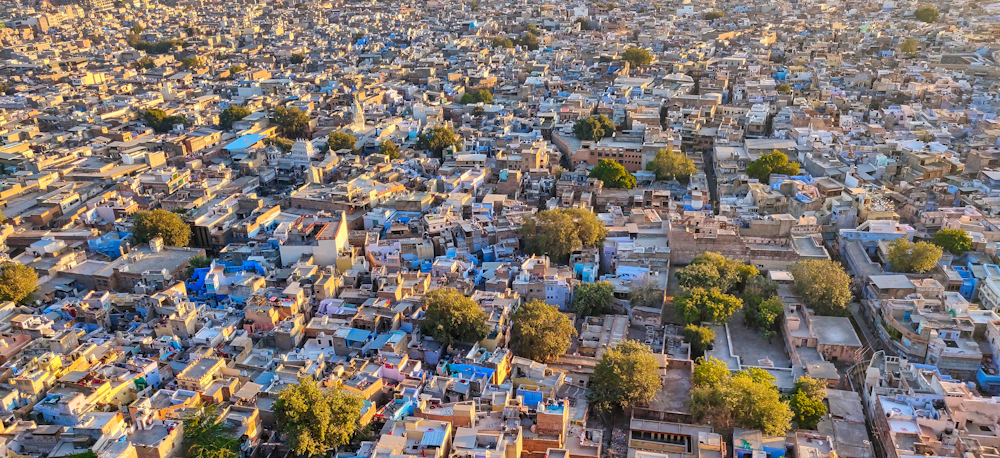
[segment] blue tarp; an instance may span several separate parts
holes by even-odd
[[[439,431],[437,430],[429,430],[424,432],[420,445],[423,446],[427,446],[438,447],[442,446],[445,438],[446,433],[443,429]]]
[[[247,134],[232,142],[225,146],[224,149],[231,151],[245,150],[254,144],[266,138],[266,136],[261,134]]]

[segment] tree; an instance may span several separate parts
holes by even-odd
[[[783,311],[783,306],[780,300],[777,296],[772,296],[765,300],[759,300],[759,297],[753,296],[753,299],[745,300],[744,317],[745,323],[761,332],[763,336],[770,342],[771,338],[776,334],[774,330],[775,322]]]
[[[484,89],[480,89],[475,92],[466,92],[461,99],[459,103],[466,104],[473,104],[480,103],[491,104],[493,101],[493,97],[492,93],[488,90]]]
[[[238,121],[251,114],[250,110],[245,107],[238,105],[230,105],[223,110],[219,117],[219,125],[222,129],[227,130],[231,128],[234,122]]]
[[[744,299],[755,298],[759,304],[759,302],[776,295],[778,290],[778,286],[776,282],[760,275],[755,275],[748,278],[744,286],[743,293]]]
[[[547,255],[556,262],[565,263],[573,252],[587,246],[596,246],[602,243],[607,234],[604,224],[599,220],[593,212],[585,209],[573,208],[567,209],[543,210],[523,221],[520,233],[525,242],[525,249],[526,253],[537,255]]]
[[[150,69],[155,67],[155,63],[154,59],[148,56],[144,56],[136,62],[136,67],[139,69]]]
[[[596,178],[602,180],[606,188],[627,189],[633,189],[636,185],[636,178],[630,173],[619,163],[612,159],[601,159],[595,167],[593,168],[588,176],[591,178]]]
[[[693,161],[683,154],[675,152],[669,149],[660,149],[656,154],[654,159],[647,164],[646,170],[654,172],[657,180],[671,180],[676,179],[682,183],[687,183],[691,175],[697,172]]]
[[[422,332],[446,344],[450,344],[454,342],[478,342],[487,336],[489,331],[486,321],[488,317],[483,309],[477,303],[454,288],[448,287],[429,291],[424,297],[426,312],[423,321],[419,324]]]
[[[562,354],[571,346],[573,339],[577,336],[577,332],[568,318],[555,307],[547,304],[543,301],[535,299],[517,308],[511,318],[511,348],[517,355],[541,362],[545,362]]]
[[[575,122],[573,128],[573,132],[577,139],[585,141],[597,141],[603,138],[612,136],[615,131],[615,124],[604,114],[580,119]]]
[[[694,371],[691,410],[696,421],[701,423],[710,422],[717,431],[728,431],[735,427],[760,430],[765,434],[775,436],[782,436],[789,430],[792,413],[787,402],[782,401],[776,386],[774,377],[762,369],[754,367],[747,370],[731,373],[723,362],[713,358],[700,360]]]
[[[611,313],[614,300],[614,287],[610,282],[604,281],[590,283],[583,283],[578,286],[574,292],[572,302],[572,306],[575,313],[581,317],[597,316]]]
[[[353,151],[355,147],[358,139],[354,136],[345,132],[338,131],[331,133],[328,137],[326,144],[328,150],[334,152],[346,149]]]
[[[915,12],[914,11],[914,16],[916,19],[926,23],[932,23],[936,21],[940,16],[940,12],[936,6],[930,5],[925,4],[917,8]]]
[[[688,324],[697,324],[703,322],[712,322],[719,323],[727,321],[731,315],[743,307],[742,299],[721,292],[717,289],[694,288],[675,300],[675,308]]]
[[[796,382],[793,388],[793,392],[802,392],[810,397],[822,400],[826,398],[827,394],[827,389],[825,381],[808,376],[801,376]]]
[[[275,146],[281,150],[286,153],[290,151],[295,142],[289,139],[281,137],[269,137],[264,140],[264,144],[268,146]]]
[[[186,456],[193,458],[238,458],[240,450],[240,445],[238,439],[233,434],[232,430],[224,423],[219,421],[219,414],[215,406],[210,405],[199,409],[194,413],[187,416],[183,419],[184,427],[184,446],[187,451]]]
[[[188,279],[190,279],[193,277],[195,270],[210,267],[212,263],[212,259],[204,256],[195,256],[188,261],[188,265],[185,270],[185,274]]]
[[[204,62],[201,58],[196,56],[189,57],[183,58],[180,61],[184,69],[189,69],[196,68],[204,66]]]
[[[311,129],[310,126],[310,119],[308,115],[296,107],[288,108],[284,106],[280,106],[275,109],[274,115],[274,119],[282,136],[288,138],[309,138]]]
[[[963,254],[972,248],[972,240],[963,229],[941,229],[936,232],[931,241],[934,244],[953,254],[958,255]]]
[[[851,298],[850,285],[850,279],[839,263],[828,260],[805,260],[794,264],[790,270],[794,278],[794,286],[802,297],[804,304],[820,315],[841,315],[845,313],[847,305]]]
[[[919,40],[912,37],[907,37],[903,42],[900,47],[900,52],[910,55],[914,55],[918,51]]]
[[[273,407],[279,430],[284,435],[294,454],[315,457],[326,455],[328,451],[348,443],[352,435],[356,431],[364,402],[362,398],[339,390],[323,390],[310,379],[301,379],[298,384],[286,386],[281,392]]]
[[[228,71],[232,74],[236,74],[242,72],[245,68],[241,65],[237,64],[230,67]]]
[[[770,152],[761,156],[756,160],[749,163],[745,169],[748,176],[757,179],[763,183],[767,183],[771,174],[796,175],[799,171],[799,164],[796,162],[789,162],[787,155],[777,150]]]
[[[146,243],[156,237],[162,237],[165,244],[169,246],[187,246],[191,234],[191,230],[188,224],[184,222],[178,214],[161,209],[156,209],[151,211],[138,211],[133,216],[133,236],[138,244]]]
[[[590,391],[588,395],[590,403],[600,411],[609,413],[619,409],[624,410],[639,405],[647,404],[663,386],[657,370],[651,370],[660,366],[649,347],[640,342],[632,340],[623,340],[613,347],[605,350],[600,361],[595,365],[593,373],[590,377]]]
[[[652,62],[653,58],[652,54],[646,48],[630,47],[623,52],[623,59],[630,64],[631,68],[640,68],[648,65]]]
[[[725,13],[721,11],[715,10],[706,13],[705,12],[704,19],[707,21],[713,21],[717,19],[723,18],[725,15]]]
[[[691,345],[691,358],[696,359],[702,356],[707,349],[709,345],[713,343],[715,338],[715,334],[713,330],[706,327],[698,326],[693,324],[689,324],[684,329],[682,333],[684,340]]]
[[[685,289],[702,288],[706,289],[717,288],[721,291],[727,293],[733,292],[749,278],[759,275],[759,271],[752,265],[748,265],[741,261],[728,258],[716,252],[705,252],[694,257],[688,266],[675,272],[681,287]]]
[[[789,405],[793,415],[793,420],[798,424],[799,428],[806,429],[815,429],[821,419],[826,412],[826,408],[822,400],[811,399],[802,392],[792,394],[789,400]]]
[[[664,288],[653,278],[648,276],[640,280],[634,281],[630,288],[629,295],[630,304],[634,307],[652,307],[657,309],[661,309],[664,303],[665,293]]]
[[[136,24],[131,27],[131,33],[136,34],[140,34],[145,30],[143,26],[139,24]]]
[[[807,429],[815,429],[817,425],[826,413],[827,409],[823,401],[826,396],[826,387],[824,382],[808,376],[803,376],[797,381],[789,399],[791,411],[793,412],[793,418],[800,428]]]
[[[20,302],[29,296],[36,289],[38,277],[37,272],[32,268],[17,262],[7,262],[0,265],[0,301],[7,301]]]
[[[290,63],[294,65],[300,64],[304,62],[306,60],[306,56],[304,54],[300,53],[295,53],[290,56]]]
[[[444,150],[450,147],[454,147],[457,150],[461,148],[461,139],[450,127],[444,126],[433,126],[430,130],[423,133],[418,137],[417,148],[431,151],[438,157],[442,156]]]
[[[888,250],[888,260],[895,272],[904,273],[922,273],[931,270],[941,258],[943,251],[941,247],[927,242],[918,242],[915,244],[910,242],[905,238],[899,238],[889,243]]]
[[[401,154],[399,148],[394,141],[387,139],[380,142],[379,153],[388,156],[389,160],[395,160],[399,158]]]
[[[790,94],[792,89],[790,85],[785,83],[781,83],[783,84],[778,84],[775,88],[777,92],[779,92],[783,94]]]
[[[580,30],[586,31],[595,29],[594,27],[588,19],[582,17],[578,17],[574,19],[574,23],[580,23]]]
[[[533,51],[540,49],[540,43],[538,38],[536,34],[530,32],[526,32],[518,39],[516,44]]]
[[[146,123],[157,132],[162,133],[170,131],[176,123],[186,125],[190,124],[188,120],[185,117],[176,115],[170,116],[162,109],[153,108],[145,111],[143,114],[143,118]]]
[[[511,39],[507,38],[499,37],[494,37],[490,45],[494,48],[502,48],[509,49],[514,47],[514,43]]]

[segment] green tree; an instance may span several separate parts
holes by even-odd
[[[212,259],[204,256],[195,256],[188,261],[188,265],[185,270],[185,274],[188,279],[192,278],[196,269],[206,268],[211,266],[212,262]]]
[[[639,68],[647,66],[652,62],[653,58],[652,54],[646,48],[630,47],[623,52],[623,59],[630,64],[631,68]]]
[[[590,172],[589,177],[599,179],[603,182],[605,187],[619,189],[633,189],[636,185],[636,178],[630,173],[619,163],[612,159],[601,159],[595,167]]]
[[[796,382],[793,388],[793,392],[802,392],[809,397],[822,400],[826,398],[827,394],[827,387],[825,381],[808,376],[801,376]]]
[[[578,286],[574,292],[572,302],[572,306],[575,313],[581,317],[598,316],[608,314],[613,311],[612,306],[614,302],[614,287],[610,282],[604,281],[590,283],[583,283]]]
[[[630,304],[634,307],[650,307],[658,309],[662,308],[665,297],[665,292],[663,287],[651,277],[647,277],[636,281],[630,286],[629,297]]]
[[[543,301],[535,299],[517,308],[511,318],[511,338],[510,345],[515,354],[540,362],[545,362],[565,353],[577,335],[577,331],[567,317],[555,307],[547,304]]]
[[[803,376],[797,381],[789,399],[791,411],[793,412],[793,418],[800,428],[807,429],[815,429],[818,424],[826,413],[827,409],[823,401],[826,396],[826,387],[823,381],[807,376]]]
[[[839,263],[828,260],[805,260],[794,264],[790,270],[794,278],[794,286],[801,296],[804,303],[819,315],[843,315],[851,298],[850,279]]]
[[[691,358],[696,359],[703,356],[709,345],[714,342],[715,334],[713,330],[706,327],[698,326],[693,324],[689,324],[684,329],[682,333],[684,340],[691,345]]]
[[[931,241],[934,244],[953,254],[958,255],[963,254],[972,248],[972,241],[964,229],[941,229],[936,232]]]
[[[540,49],[540,42],[537,35],[530,32],[526,32],[519,38],[516,44],[533,51]]]
[[[155,63],[154,59],[148,56],[144,56],[136,62],[136,67],[139,69],[150,69],[155,67]]]
[[[243,71],[244,67],[241,65],[237,64],[230,67],[228,71],[231,73],[229,74],[234,74],[234,75]]]
[[[755,267],[738,260],[731,259],[714,252],[705,252],[694,257],[688,266],[675,272],[677,278],[681,287],[685,289],[702,288],[706,289],[717,288],[722,292],[729,293],[734,291],[751,277],[759,275],[759,271]]]
[[[268,146],[275,146],[281,150],[286,153],[290,151],[295,142],[292,140],[282,137],[269,137],[264,140],[264,144]]]
[[[290,63],[293,64],[299,64],[303,63],[306,59],[305,55],[301,53],[295,53],[290,56]]]
[[[190,123],[185,117],[176,115],[170,116],[162,109],[153,108],[145,111],[143,114],[143,118],[146,123],[157,132],[162,133],[170,131],[175,124],[189,125]]]
[[[765,434],[775,436],[782,436],[789,430],[792,413],[788,403],[783,401],[777,390],[774,377],[762,369],[754,367],[746,371],[731,373],[723,362],[713,358],[700,360],[694,371],[691,410],[695,420],[700,423],[711,423],[716,430],[728,433],[735,427],[760,430]]]
[[[314,457],[324,456],[331,450],[348,443],[356,430],[364,403],[363,398],[338,390],[323,390],[310,379],[303,379],[297,384],[286,386],[281,392],[273,407],[279,429],[296,455]]]
[[[138,244],[146,243],[156,237],[162,237],[165,244],[169,246],[187,246],[191,233],[190,226],[182,220],[178,214],[161,209],[157,209],[150,211],[138,211],[133,216],[133,236]]]
[[[899,238],[889,243],[888,250],[888,260],[895,272],[904,273],[922,273],[931,270],[937,263],[940,259],[943,253],[942,248],[931,243],[925,242],[910,243],[906,238]]]
[[[240,445],[238,439],[234,436],[233,431],[225,423],[220,421],[220,416],[215,406],[206,406],[187,416],[183,419],[184,427],[184,446],[186,450],[186,456],[192,458],[235,458],[239,457]]]
[[[563,263],[567,262],[571,253],[584,247],[591,246],[597,246],[602,243],[607,234],[604,224],[599,220],[593,212],[584,209],[572,208],[541,211],[523,221],[520,233],[525,242],[525,249],[526,253],[537,255],[547,255],[556,262]]]
[[[196,68],[204,66],[204,62],[201,58],[196,56],[189,57],[183,58],[180,61],[184,69],[189,69]]]
[[[777,92],[784,94],[790,94],[792,89],[790,85],[789,84],[781,83],[783,84],[778,84],[775,88]]]
[[[604,114],[580,119],[575,122],[573,128],[573,132],[577,139],[588,141],[597,141],[603,138],[612,136],[615,131],[615,124]]]
[[[717,19],[723,18],[725,15],[725,13],[721,11],[715,10],[706,13],[705,12],[704,19],[707,21],[713,21]]]
[[[751,298],[755,298],[756,302],[760,302],[777,294],[778,286],[776,282],[760,275],[756,275],[748,277],[744,287],[743,294],[745,301]]]
[[[745,169],[748,176],[757,179],[763,183],[767,183],[771,174],[796,175],[799,171],[799,164],[796,162],[789,162],[787,155],[777,150],[770,152],[761,156],[756,160],[749,163]]]
[[[721,292],[717,289],[695,288],[674,300],[674,305],[680,316],[689,324],[698,324],[702,322],[712,322],[719,323],[727,321],[731,315],[742,308],[743,304],[742,299]]]
[[[327,139],[326,146],[328,150],[334,152],[346,149],[354,151],[358,139],[354,136],[345,132],[338,131],[330,134]]]
[[[399,148],[394,141],[387,139],[380,142],[380,148],[379,153],[388,156],[389,160],[395,160],[399,158],[401,154]]]
[[[309,115],[296,107],[288,108],[284,106],[280,106],[275,109],[274,115],[274,119],[282,136],[288,138],[309,138],[311,130]]]
[[[493,103],[493,97],[492,93],[488,90],[484,89],[480,89],[475,92],[466,92],[461,99],[459,103],[466,104],[471,104],[482,103],[489,104]]]
[[[777,296],[772,296],[766,300],[762,300],[757,296],[751,296],[751,300],[744,300],[744,316],[746,324],[761,332],[763,336],[770,342],[771,338],[776,334],[774,330],[775,323],[777,319],[783,311],[783,306],[780,300]]]
[[[436,157],[441,157],[444,150],[450,147],[454,147],[456,151],[460,149],[462,144],[461,138],[449,127],[445,126],[435,126],[428,130],[418,136],[417,148],[432,151]]]
[[[496,37],[492,39],[491,46],[494,48],[502,48],[509,49],[514,47],[514,43],[511,39],[502,37]]]
[[[646,170],[654,172],[657,180],[671,180],[676,179],[682,183],[687,183],[691,175],[697,172],[694,162],[682,153],[675,152],[669,149],[662,149],[656,152],[655,158],[646,165]]]
[[[609,413],[619,410],[624,410],[639,405],[644,405],[651,401],[662,387],[662,382],[656,370],[650,370],[660,366],[649,347],[640,342],[632,340],[623,340],[613,347],[605,350],[600,361],[595,365],[593,373],[590,377],[590,392],[588,396],[590,404],[602,412]]]
[[[145,30],[143,26],[139,24],[136,24],[131,27],[131,33],[136,34],[140,34]]]
[[[421,332],[448,345],[454,342],[478,342],[487,336],[489,331],[486,321],[488,317],[483,309],[477,303],[454,288],[447,287],[427,292],[424,297],[426,309],[424,318],[420,325]]]
[[[238,105],[228,105],[222,112],[219,117],[219,126],[225,130],[232,128],[234,122],[238,121],[251,114],[250,110],[245,107]]]
[[[907,37],[902,43],[900,47],[900,52],[910,55],[915,55],[918,49],[919,40],[912,37]]]
[[[926,23],[932,23],[936,21],[940,16],[940,12],[936,6],[926,4],[917,8],[914,14],[914,16],[916,19]]]
[[[815,429],[821,419],[826,412],[826,408],[822,400],[811,399],[802,392],[791,394],[789,401],[790,408],[793,414],[793,419],[801,429]]]
[[[0,265],[0,301],[7,301],[20,302],[28,297],[36,289],[38,277],[37,273],[34,269],[17,262],[7,262]]]

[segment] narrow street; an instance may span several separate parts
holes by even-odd
[[[714,169],[714,156],[711,150],[707,150],[702,152],[705,171],[710,193],[711,205],[716,215],[718,211],[718,204],[719,200],[718,193],[718,187],[717,178]]]

